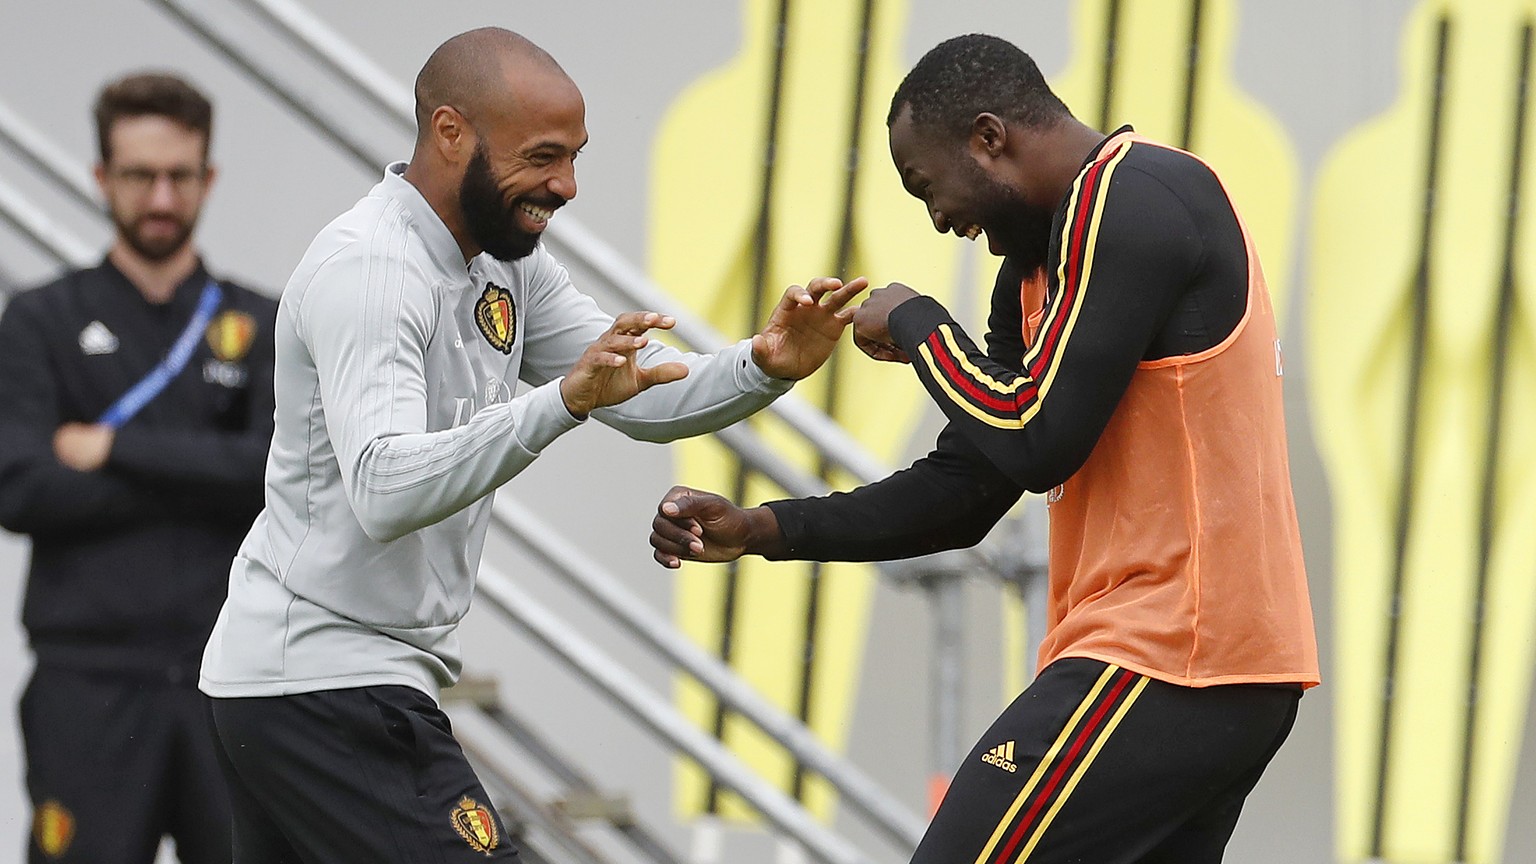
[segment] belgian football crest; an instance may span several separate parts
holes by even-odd
[[[499,845],[498,829],[494,817],[488,809],[471,798],[466,796],[459,801],[457,807],[453,809],[451,816],[454,829],[474,851],[488,854]]]
[[[68,809],[55,800],[48,800],[35,810],[33,822],[33,835],[35,844],[47,857],[56,858],[63,856],[68,851],[75,834],[75,819]]]
[[[206,332],[206,340],[215,357],[221,362],[230,363],[243,360],[253,344],[257,328],[255,320],[250,314],[241,311],[229,310],[217,316],[208,326]]]
[[[492,283],[488,283],[483,294],[476,304],[474,317],[480,331],[490,345],[504,354],[510,354],[515,335],[517,321],[516,312],[510,292]]]

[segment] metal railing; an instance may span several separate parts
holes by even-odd
[[[90,266],[95,256],[90,246],[47,216],[44,211],[4,179],[0,177],[0,220],[8,224],[31,245],[63,265],[73,267]]]
[[[540,601],[489,565],[482,565],[478,587],[479,597],[525,631],[575,673],[609,697],[643,726],[698,763],[719,785],[734,792],[783,833],[792,838],[812,856],[826,864],[869,864],[869,860],[846,840],[819,824],[802,806],[750,770],[720,742],[702,731],[668,702],[645,688],[629,671],[548,610]]]
[[[714,692],[721,702],[755,724],[800,761],[839,789],[845,800],[899,847],[914,848],[922,835],[925,823],[850,763],[828,750],[804,725],[776,708],[720,660],[688,640],[576,544],[563,539],[558,532],[524,505],[503,497],[493,506],[493,518],[544,565],[563,574],[567,583],[635,636]],[[493,593],[499,589],[496,576],[487,581],[482,569],[481,590]]]

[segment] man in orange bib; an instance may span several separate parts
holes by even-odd
[[[1121,129],[1107,136],[1073,119],[1026,54],[1000,38],[972,35],[946,41],[925,55],[896,91],[888,118],[891,152],[905,188],[924,203],[936,229],[974,240],[985,233],[991,251],[1006,258],[996,283],[984,352],[938,302],[896,282],[871,294],[855,315],[855,342],[875,359],[910,363],[949,421],[933,452],[901,473],[850,492],[742,509],[711,493],[676,487],[660,503],[651,538],[658,562],[727,561],[748,553],[775,559],[882,560],[968,546],[980,540],[1026,490],[1046,493],[1051,520],[1049,618],[1036,681],[1000,715],[961,765],[913,860],[919,864],[1147,864],[1219,863],[1244,801],[1291,729],[1302,690],[1319,683],[1317,652],[1290,481],[1282,405],[1279,343],[1264,278],[1251,240],[1217,175],[1199,158]]]

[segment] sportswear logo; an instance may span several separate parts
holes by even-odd
[[[215,317],[208,327],[205,334],[206,340],[217,360],[227,363],[233,363],[244,359],[254,341],[257,326],[254,318],[246,312],[228,310]]]
[[[489,282],[483,294],[477,302],[474,312],[475,321],[480,331],[490,345],[504,354],[510,354],[516,328],[516,312],[511,295],[507,290]]]
[[[114,353],[119,348],[119,340],[100,320],[92,320],[80,333],[78,337],[79,346],[85,355],[102,355]]]
[[[981,756],[983,762],[1012,773],[1017,772],[1017,766],[1013,760],[1014,756],[1015,741],[1011,740],[1006,743],[993,748]]]
[[[249,381],[249,371],[244,365],[232,362],[223,362],[209,357],[204,362],[202,369],[203,380],[207,383],[233,389],[244,387]]]
[[[1278,338],[1274,340],[1275,360],[1275,371],[1276,377],[1283,377],[1284,373],[1283,353],[1281,342]]]
[[[44,854],[51,858],[61,858],[69,848],[75,833],[75,820],[69,810],[55,800],[47,800],[36,810],[33,822],[33,834],[36,845]]]
[[[457,807],[452,811],[451,818],[454,829],[472,849],[487,855],[499,845],[499,838],[496,822],[490,811],[472,798],[466,796],[459,801]]]

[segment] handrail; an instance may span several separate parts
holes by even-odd
[[[311,89],[293,79],[287,83],[280,83],[251,52],[244,50],[230,34],[242,31],[238,24],[229,21],[215,22],[217,15],[211,4],[188,2],[184,0],[152,0],[181,24],[200,36],[204,41],[291,110],[308,121],[311,131],[324,137],[372,170],[379,170],[391,160],[382,151],[378,151],[368,142],[340,131],[340,124],[322,116],[309,106],[315,101]]]
[[[43,214],[29,199],[0,177],[0,219],[11,225],[29,242],[59,263],[71,267],[90,267],[96,255],[90,246]]]
[[[562,573],[569,584],[634,635],[714,691],[722,703],[748,719],[810,769],[826,778],[841,794],[843,799],[904,850],[916,848],[926,824],[850,763],[830,751],[805,726],[775,707],[715,656],[698,647],[650,611],[650,607],[576,544],[569,542],[529,508],[503,494],[492,508],[492,519],[544,564]]]
[[[407,89],[393,86],[394,82],[389,74],[349,42],[341,39],[319,18],[295,0],[240,0],[246,7],[257,13],[272,26],[288,35],[314,60],[326,66],[339,76],[354,84],[358,92],[374,105],[379,111],[393,120],[408,134],[415,135],[414,96]]]
[[[567,796],[576,795],[601,796],[600,792],[595,782],[579,771],[563,757],[556,754],[551,746],[525,722],[500,703],[490,706],[480,705],[480,714],[516,742],[519,747],[535,761],[558,778],[565,788]],[[681,859],[631,813],[628,819],[610,822],[614,831],[628,842],[635,851],[653,864],[680,864]]]
[[[808,853],[826,864],[869,864],[869,860],[847,841],[819,824],[797,803],[752,772],[720,742],[700,730],[666,702],[640,685],[629,671],[624,669],[513,581],[489,565],[483,565],[479,577],[479,596],[521,627],[580,676],[604,692],[642,724],[699,763],[723,786],[740,796],[774,826],[803,846]]]
[[[41,134],[24,121],[20,115],[0,102],[0,139],[25,161],[49,177],[74,200],[92,213],[101,213],[102,207],[97,191],[80,165],[64,156]]]
[[[606,860],[578,833],[569,829],[555,813],[518,778],[526,774],[526,769],[520,770],[507,755],[504,737],[497,726],[480,711],[449,711],[455,738],[469,759],[488,770],[476,772],[500,809],[509,810],[523,823],[522,836],[518,837],[519,857],[530,852],[553,864],[606,864]]]

